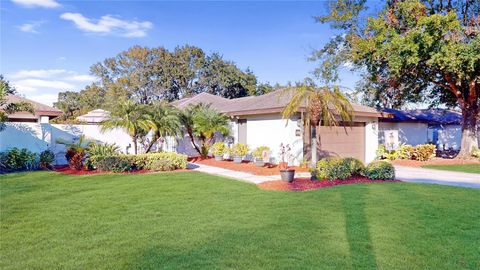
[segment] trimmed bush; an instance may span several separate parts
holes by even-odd
[[[211,149],[214,156],[222,156],[226,153],[228,149],[225,143],[223,142],[217,142],[212,145]]]
[[[133,167],[132,159],[128,156],[130,155],[119,155],[115,156],[96,156],[94,160],[94,164],[95,168],[101,171],[122,172],[124,172],[132,170],[134,166]]]
[[[0,153],[0,171],[5,172],[19,171],[34,170],[38,168],[39,164],[39,157],[37,153],[32,152],[25,148],[21,149],[15,148],[10,149],[10,150]]]
[[[232,157],[243,157],[247,155],[249,150],[248,146],[246,144],[238,143],[233,145],[229,152]]]
[[[391,180],[395,179],[395,170],[393,166],[393,165],[388,162],[384,161],[374,161],[367,165],[365,169],[365,176],[370,179],[375,180]]]
[[[432,144],[425,144],[421,145],[417,145],[415,148],[415,159],[421,161],[426,161],[434,157],[436,152],[436,146]]]
[[[175,153],[161,152],[163,153],[151,153],[135,155],[125,155],[125,154],[109,156],[92,156],[88,159],[89,165],[93,168],[103,171],[122,172],[133,170],[140,170],[167,171],[179,169],[185,169],[187,166],[187,156]]]
[[[412,146],[412,145],[404,144],[406,145],[401,145],[397,151],[397,158],[402,159],[412,159],[414,158],[416,154],[415,151],[415,147]]]
[[[476,158],[480,159],[480,149],[478,148],[474,148],[472,151],[472,157],[476,157]]]
[[[350,158],[344,158],[343,161],[344,162],[346,166],[348,166],[350,173],[353,177],[354,175],[356,176],[363,175],[365,170],[365,166],[364,166],[363,162],[358,159],[349,157]]]
[[[317,178],[321,180],[342,180],[352,176],[349,165],[341,158],[331,157],[330,157],[319,160],[317,163],[316,169],[317,173]]]

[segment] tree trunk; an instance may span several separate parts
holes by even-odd
[[[478,126],[477,122],[480,111],[480,107],[478,105],[476,101],[473,103],[475,104],[467,105],[462,110],[462,118],[463,116],[462,129],[461,149],[458,158],[470,158],[473,148],[478,148]]]
[[[196,151],[198,152],[201,157],[202,155],[202,153],[198,146],[195,144],[195,140],[193,134],[194,133],[190,130],[187,130],[187,132],[189,136],[191,142]]]
[[[320,123],[315,126],[315,158],[314,162],[316,163],[320,158],[322,155],[321,137],[320,130],[321,125]]]
[[[134,138],[133,141],[134,153],[136,156],[137,152],[137,138]]]
[[[145,153],[149,153],[151,150],[151,149],[156,142],[161,138],[157,136],[154,136],[150,142],[147,148]]]
[[[312,157],[312,151],[311,128],[311,124],[309,120],[308,119],[304,119],[303,146],[303,155],[304,161],[306,161],[313,162]]]

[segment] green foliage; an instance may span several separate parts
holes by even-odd
[[[55,160],[55,156],[53,152],[49,150],[45,150],[41,152],[39,156],[39,164],[41,168],[46,168],[50,169],[52,167],[53,163]]]
[[[230,131],[229,120],[228,116],[219,112],[208,105],[200,103],[200,104],[187,106],[181,113],[180,119],[185,128],[186,131],[190,138],[192,144],[199,154],[204,157],[207,157],[211,145],[217,132],[224,136],[229,135]],[[194,140],[197,139],[201,143],[200,148]]]
[[[396,150],[399,159],[414,159],[416,154],[416,149],[412,145],[404,144],[400,146],[397,151]]]
[[[228,149],[225,143],[223,142],[217,142],[212,145],[211,149],[214,156],[222,156],[226,153]]]
[[[0,152],[0,172],[26,171],[34,170],[38,168],[39,164],[39,159],[38,154],[32,152],[24,148],[23,149],[19,149],[15,147],[11,149],[4,152]]]
[[[376,159],[380,159],[380,160],[388,158],[387,157],[388,152],[384,144],[379,144],[377,149],[376,152]]]
[[[149,144],[146,150],[147,154],[150,151],[153,145],[158,142],[162,144],[166,136],[175,136],[181,134],[181,129],[180,112],[176,108],[164,101],[156,101],[147,108],[149,118],[152,123],[152,136]]]
[[[344,162],[344,159],[335,157],[328,157],[322,159],[318,161],[316,166],[317,178],[320,180],[342,180],[350,177],[352,174],[350,170],[350,163]]]
[[[230,149],[229,154],[234,157],[245,157],[248,153],[249,149],[248,145],[240,143],[235,143]]]
[[[370,179],[377,180],[391,180],[395,179],[395,169],[391,163],[384,161],[374,161],[367,165],[365,169],[365,176]]]
[[[424,144],[422,145],[417,145],[415,148],[415,159],[421,161],[426,161],[434,157],[435,157],[436,151],[436,146],[432,144]]]
[[[187,168],[187,157],[181,154],[166,152],[159,153],[151,153],[135,155],[130,155],[124,154],[109,156],[92,156],[91,163],[92,167],[102,171],[122,172],[134,170],[138,170],[167,171],[178,169],[183,169]]]
[[[114,143],[111,144],[107,143],[91,143],[86,150],[86,153],[90,156],[110,156],[118,154],[120,150],[119,146]]]
[[[363,175],[364,173],[365,167],[362,161],[361,161],[358,159],[349,157],[343,159],[343,163],[348,167],[351,174],[351,175],[356,176]]]
[[[267,146],[259,146],[253,150],[252,155],[255,159],[264,159],[264,152],[266,153],[266,157],[267,155],[268,157],[271,152],[271,149]]]

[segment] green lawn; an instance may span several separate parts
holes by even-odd
[[[199,173],[188,173],[133,175],[69,176],[46,172],[0,175],[1,199],[0,269],[268,269],[480,269],[480,190],[408,183],[380,183],[339,186],[316,191],[298,192],[264,191],[253,185]]]
[[[476,173],[480,174],[480,164],[467,164],[463,165],[425,165],[421,167],[425,168],[443,170],[454,171],[472,173]]]

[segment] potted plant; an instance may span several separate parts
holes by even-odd
[[[212,145],[212,152],[214,156],[216,161],[222,161],[223,159],[224,154],[227,152],[227,147],[225,143],[223,142],[217,142]]]
[[[270,151],[269,147],[265,146],[259,146],[261,147],[257,147],[252,153],[255,163],[256,166],[261,167],[265,166],[265,164],[269,162],[270,152]]]
[[[295,174],[295,170],[288,167],[288,159],[290,159],[292,155],[290,154],[291,149],[289,145],[287,143],[286,145],[282,143],[280,146],[280,150],[279,154],[280,158],[279,167],[280,171],[281,179],[289,182],[293,182]]]
[[[236,144],[234,144],[230,150],[230,156],[234,157],[233,158],[234,163],[241,163],[243,159],[248,153],[248,147],[246,144],[238,143]]]

